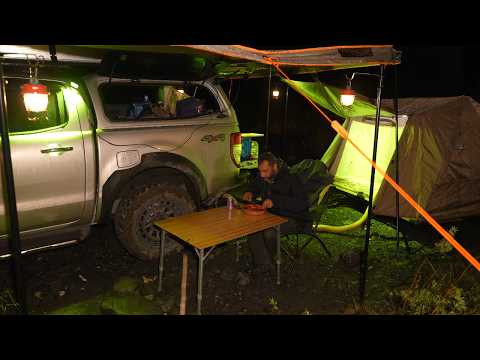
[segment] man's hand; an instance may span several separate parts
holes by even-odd
[[[264,209],[268,209],[273,207],[273,203],[271,199],[267,199],[263,201],[262,206]]]
[[[242,199],[245,201],[247,201],[251,202],[253,198],[253,193],[251,192],[247,192],[243,195]]]

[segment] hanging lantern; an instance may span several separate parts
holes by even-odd
[[[272,95],[275,100],[277,100],[279,98],[280,92],[276,87],[272,92]]]
[[[38,83],[30,83],[24,84],[21,88],[21,92],[23,96],[25,107],[28,112],[44,112],[47,110],[48,102],[48,90],[46,86]]]
[[[39,83],[38,78],[38,69],[39,65],[37,60],[37,63],[33,67],[29,65],[29,73],[30,81],[28,84],[24,84],[21,88],[21,92],[23,96],[25,107],[28,112],[34,113],[38,113],[47,111],[48,103],[48,88],[44,85]],[[34,71],[32,75],[32,70]]]
[[[355,92],[348,86],[346,89],[342,90],[341,94],[340,99],[341,104],[345,106],[350,106],[354,103],[355,99]]]

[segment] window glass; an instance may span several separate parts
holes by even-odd
[[[199,117],[208,114],[214,113],[219,111],[219,105],[214,95],[205,86],[188,84],[184,86],[159,84],[110,83],[101,85],[99,89],[106,116],[113,121],[135,121],[175,119]]]
[[[63,90],[61,83],[49,81],[42,81],[40,82],[48,87],[49,95],[47,111],[39,113],[33,113],[27,112],[21,92],[21,86],[29,81],[26,79],[7,79],[5,80],[6,86],[7,107],[8,121],[8,125],[10,133],[17,133],[35,131],[39,131],[65,124],[69,121],[62,90]]]

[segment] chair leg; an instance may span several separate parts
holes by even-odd
[[[295,261],[295,258],[283,247],[281,247],[281,250],[286,254],[289,259],[293,262]]]
[[[281,249],[287,256],[293,263],[295,260],[295,259],[291,254],[286,248],[282,246]],[[290,239],[289,235],[285,235],[285,237],[286,237],[289,242],[290,240]]]
[[[299,252],[301,253],[313,240],[312,237],[301,247]]]
[[[328,255],[330,257],[332,256],[330,252],[324,243],[323,240],[321,240],[318,236],[311,234],[313,235],[309,235],[311,236],[316,239],[316,240],[320,242],[320,243],[324,249],[325,251]]]

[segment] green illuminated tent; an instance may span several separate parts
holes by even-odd
[[[442,221],[480,215],[480,163],[477,158],[480,148],[480,104],[467,96],[441,98],[413,98],[399,99],[399,145],[400,185],[423,207],[435,218]],[[349,133],[350,138],[370,157],[373,152],[375,106],[366,98],[357,99],[353,106],[347,109],[339,103],[339,89],[317,82],[286,81],[292,88],[308,97],[319,105],[345,119],[343,126]],[[337,135],[321,159],[334,177],[333,183],[338,188],[346,192],[368,199],[370,182],[371,166],[352,146]],[[395,179],[395,118],[393,108],[393,100],[383,100],[378,142],[377,164]],[[395,191],[377,171],[375,179],[374,194],[374,214],[395,217]],[[420,215],[400,196],[400,217],[421,220]]]

